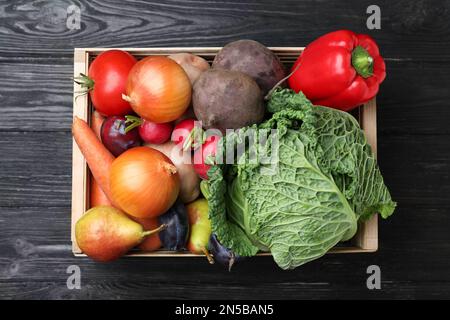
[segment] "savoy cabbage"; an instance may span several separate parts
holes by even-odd
[[[272,118],[261,124],[242,129],[222,139],[217,156],[224,160],[227,153],[236,149],[238,144],[253,136],[255,142],[260,132],[271,129],[275,139],[270,139],[263,144],[253,143],[238,158],[235,164],[214,165],[209,172],[209,212],[213,231],[223,244],[243,256],[254,256],[259,250],[271,252],[277,264],[284,269],[291,269],[320,257],[339,242],[348,240],[356,234],[358,219],[366,219],[378,212],[384,219],[392,214],[396,206],[385,185],[374,156],[356,120],[348,113],[325,107],[313,106],[302,93],[297,94],[289,89],[274,91],[268,105],[268,111],[274,113]],[[253,154],[272,156],[272,163],[255,163],[249,160]]]

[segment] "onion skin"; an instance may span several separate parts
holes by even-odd
[[[186,110],[190,104],[192,89],[189,78],[183,68],[174,61],[166,57],[158,56],[151,56],[143,59],[134,65],[129,74],[126,87],[126,94],[122,98],[129,102],[134,111],[143,119],[157,123],[171,122],[180,117]]]
[[[110,179],[111,194],[115,202],[128,214],[138,218],[151,218],[159,216],[168,210],[175,202],[178,196],[180,188],[180,182],[179,175],[175,166],[167,156],[157,150],[146,147],[136,147],[128,150],[114,160],[111,170]]]
[[[200,194],[200,179],[196,172],[192,163],[191,155],[190,151],[183,152],[181,144],[180,146],[171,141],[161,144],[145,144],[145,146],[158,150],[170,158],[176,167],[180,178],[180,188],[179,197],[182,202],[187,203],[191,202],[198,198]]]

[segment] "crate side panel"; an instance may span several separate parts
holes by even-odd
[[[72,172],[72,205],[71,228],[72,251],[75,253],[82,253],[76,242],[75,235],[75,225],[78,220],[86,210],[86,199],[88,184],[88,172],[86,162],[75,141],[73,139]],[[79,93],[82,89],[80,85],[74,83],[73,116],[88,121],[89,116],[88,111],[88,99],[87,95],[79,95]],[[88,68],[88,52],[81,49],[75,49],[74,54],[74,77],[77,76],[81,73],[87,74]]]

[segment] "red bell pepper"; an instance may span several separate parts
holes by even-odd
[[[386,74],[384,61],[379,52],[378,46],[370,36],[346,30],[339,30],[322,36],[308,45],[294,64],[292,76],[288,80],[289,86],[296,92],[302,91],[314,104],[326,106],[348,111],[368,101],[376,95],[380,84],[385,78]]]

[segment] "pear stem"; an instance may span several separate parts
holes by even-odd
[[[208,251],[206,248],[207,247],[202,246],[201,249],[201,250],[205,255],[207,259],[210,264],[214,264],[214,260],[212,256]]]
[[[142,235],[144,237],[152,235],[160,232],[161,231],[165,230],[167,228],[167,224],[163,224],[161,225],[157,228],[152,230],[146,231],[143,232]]]

